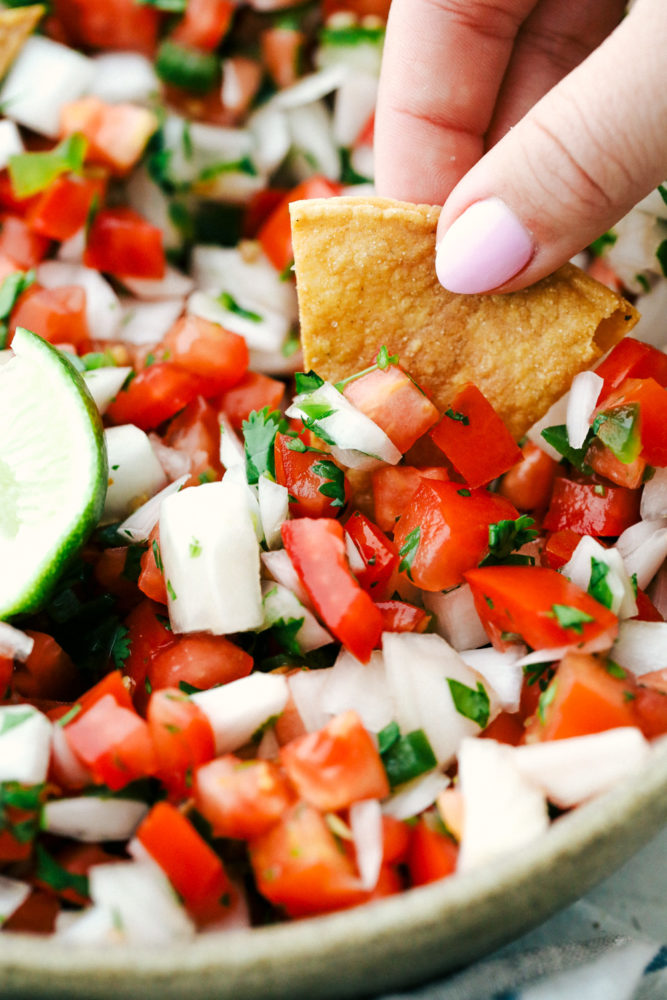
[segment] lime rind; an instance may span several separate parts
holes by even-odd
[[[107,460],[101,418],[83,379],[65,355],[36,335],[19,327],[12,342],[13,357],[0,367],[0,620],[37,610],[45,603],[67,563],[79,550],[101,517],[108,481]]]

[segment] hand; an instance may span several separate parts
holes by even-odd
[[[390,13],[376,120],[376,185],[379,194],[412,201],[444,204],[438,229],[437,275],[444,286],[457,293],[518,290],[550,273],[619,220],[632,206],[667,177],[667,0],[637,0],[625,18],[623,0],[394,0]]]

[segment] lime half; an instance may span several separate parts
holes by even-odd
[[[68,559],[75,554],[98,521],[103,508],[108,479],[106,452],[100,416],[81,376],[65,356],[41,338],[19,327],[12,341],[12,354],[0,367],[0,619],[35,610],[45,601]]]

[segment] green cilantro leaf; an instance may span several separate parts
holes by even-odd
[[[19,198],[26,198],[44,190],[61,174],[69,172],[81,172],[88,144],[83,135],[75,133],[63,139],[55,148],[47,151],[18,153],[9,158],[8,169],[13,192]]]
[[[588,587],[588,593],[601,604],[610,609],[613,602],[613,594],[606,579],[609,573],[610,569],[609,565],[602,560],[591,557],[591,572],[590,581]]]
[[[554,678],[549,685],[543,692],[539,698],[537,712],[539,719],[543,725],[546,721],[546,710],[553,701],[557,692],[557,678]]]
[[[406,572],[408,577],[412,580],[411,568],[419,546],[421,538],[421,527],[417,525],[406,537],[404,544],[399,550],[399,554],[401,558],[399,565],[399,572]]]
[[[132,641],[129,635],[129,630],[125,625],[118,624],[111,648],[111,656],[116,667],[121,669],[130,654]]]
[[[393,720],[378,733],[378,751],[382,756],[400,737],[400,730],[397,722]]]
[[[260,314],[243,308],[230,293],[223,291],[217,298],[221,305],[228,311],[243,318],[253,322],[262,322],[263,318]]]
[[[170,580],[166,580],[166,586],[168,594],[172,601],[174,601],[177,599],[177,595]]]
[[[343,470],[332,461],[328,460],[323,460],[313,464],[312,471],[317,475],[326,480],[318,487],[318,491],[331,500],[331,507],[342,507],[345,503],[345,478]]]
[[[34,269],[26,272],[20,271],[13,272],[5,278],[0,286],[0,350],[6,347],[8,332],[8,325],[7,321],[19,296],[24,291],[34,283],[36,275]]]
[[[575,449],[569,443],[566,425],[558,425],[543,429],[541,435],[547,443],[551,445],[563,458],[583,473],[587,475],[592,474],[592,469],[585,461],[587,451],[594,435],[592,429],[588,434],[581,448]]]
[[[579,609],[571,606],[558,604],[553,604],[551,613],[548,616],[555,618],[560,626],[565,629],[570,629],[577,634],[581,635],[583,631],[583,625],[595,621],[594,617]]]
[[[299,408],[306,417],[314,421],[322,420],[332,415],[335,411],[328,402],[312,401],[303,401],[298,404]]]
[[[660,244],[656,250],[656,257],[660,265],[661,271],[663,276],[667,277],[667,238],[660,243]]]
[[[196,558],[200,556],[202,551],[202,547],[200,541],[193,536],[190,542],[189,549],[189,554],[191,558]]]
[[[664,203],[667,205],[667,187],[661,184],[662,185],[658,185],[657,190],[661,197]]]
[[[186,12],[187,0],[135,0],[135,3],[141,6],[150,6],[167,13],[174,13],[178,14]]]
[[[270,411],[268,406],[259,411],[252,411],[247,420],[243,421],[242,429],[243,433],[246,463],[246,476],[249,484],[257,484],[261,475],[268,474],[273,480],[275,476],[274,444],[277,433],[286,429],[287,423],[278,411]]]
[[[437,765],[437,761],[431,745],[426,735],[422,729],[417,729],[403,736],[399,735],[381,753],[383,764],[391,787],[394,788],[414,779],[423,774],[434,769]]]
[[[0,718],[0,737],[30,719],[35,714],[30,710],[25,710],[16,712],[5,712]]]
[[[444,411],[444,416],[445,416],[454,421],[459,422],[464,426],[468,426],[470,422],[468,416],[458,411],[453,410],[451,407]]]
[[[278,619],[272,623],[272,631],[276,639],[282,648],[288,653],[299,656],[302,652],[301,647],[297,639],[297,635],[306,620],[302,617],[297,619]]]
[[[526,679],[526,683],[530,686],[537,684],[541,691],[545,691],[555,674],[555,668],[550,662],[525,665],[524,670],[524,674]]]
[[[87,875],[71,873],[61,866],[41,844],[37,843],[35,847],[35,857],[36,861],[35,872],[35,877],[52,888],[57,892],[71,890],[83,897],[89,897],[89,881]]]
[[[301,394],[313,392],[324,384],[324,380],[312,370],[306,373],[299,372],[294,375],[295,381],[296,393]]]
[[[205,183],[214,179],[219,176],[231,173],[240,173],[249,176],[257,176],[258,172],[256,166],[247,154],[236,160],[216,163],[203,168],[200,172],[197,178],[197,183]],[[252,318],[252,314],[245,318]]]
[[[639,403],[631,403],[599,414],[595,419],[592,428],[593,432],[612,452],[619,461],[625,464],[629,464],[635,461],[641,450],[641,441],[639,433]]]
[[[483,684],[478,681],[476,690],[452,678],[447,678],[447,683],[449,687],[454,705],[458,713],[476,723],[482,729],[486,728],[490,714],[490,700]]]
[[[382,344],[376,358],[377,369],[384,370],[390,366],[398,364],[398,355],[389,355],[387,346]]]
[[[159,572],[163,572],[163,564],[161,556],[160,548],[157,539],[153,539],[151,545],[154,558],[156,566]]]
[[[521,515],[513,520],[503,520],[489,525],[489,554],[481,561],[480,566],[497,565],[511,560],[514,565],[517,559],[512,553],[537,537],[539,533],[532,527],[535,523],[534,519],[527,515]],[[532,557],[524,556],[519,558],[522,564],[528,564]]]
[[[590,245],[591,252],[597,257],[602,256],[606,248],[614,245],[617,240],[617,235],[611,230],[609,230],[593,241]]]
[[[124,566],[121,574],[123,578],[135,583],[138,581],[141,571],[141,559],[148,546],[143,543],[129,545],[127,548]]]

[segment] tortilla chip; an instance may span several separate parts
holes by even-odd
[[[38,4],[14,9],[7,9],[0,11],[0,79],[4,76],[26,41],[32,33],[47,9],[43,6]]]
[[[517,439],[568,389],[575,374],[591,366],[638,321],[638,313],[628,302],[569,263],[552,275],[525,290],[504,295],[456,295],[440,287],[434,269],[436,227],[440,208],[381,199],[347,197],[298,201],[290,205],[304,363],[324,378],[335,382],[370,364],[383,343],[442,410],[465,383],[474,382],[483,391]]]

